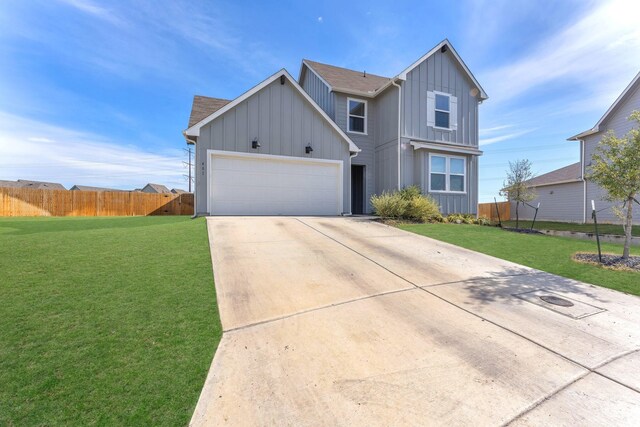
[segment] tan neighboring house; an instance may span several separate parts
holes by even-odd
[[[103,192],[122,192],[127,190],[125,190],[116,189],[97,187],[81,185],[75,185],[69,189],[71,190],[69,191],[82,191]]]
[[[160,184],[147,183],[141,190],[142,192],[149,193],[164,194],[168,194],[172,192],[165,186]]]
[[[558,169],[530,180],[531,187],[535,188],[538,197],[529,204],[535,206],[540,203],[537,219],[543,220],[569,222],[591,222],[591,201],[594,200],[598,213],[598,221],[607,222],[619,222],[619,218],[615,214],[613,210],[614,203],[605,200],[606,191],[593,182],[587,179],[592,161],[592,156],[604,135],[609,131],[613,131],[617,137],[624,137],[635,124],[627,119],[634,110],[640,110],[640,72],[632,81],[599,120],[594,127],[569,138],[568,141],[578,141],[580,145],[580,161],[571,165]],[[533,218],[535,210],[527,206],[520,213],[520,218]],[[640,223],[640,208],[636,207],[634,211],[634,224]]]

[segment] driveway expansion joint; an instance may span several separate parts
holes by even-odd
[[[489,323],[497,327],[513,334],[575,365],[587,371],[584,376],[593,373],[603,377],[635,392],[640,392],[634,388],[611,378],[595,370],[617,359],[633,353],[638,350],[627,351],[619,355],[613,357],[592,368],[569,357],[525,335],[469,310],[430,291],[426,288],[418,285],[367,256],[299,219],[295,219],[312,229],[380,267],[424,292],[473,316]],[[537,270],[530,274],[539,274],[544,272]],[[476,280],[486,280],[486,278],[477,278]],[[521,275],[528,275],[526,274],[517,274],[514,276]]]

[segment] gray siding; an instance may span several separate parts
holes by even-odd
[[[583,209],[582,205],[583,197],[583,182],[566,183],[550,185],[535,188],[536,198],[528,204],[535,206],[540,202],[540,208],[537,216],[537,220],[568,222],[582,222],[583,218]],[[521,204],[518,209],[520,219],[533,219],[536,210],[525,205]],[[511,213],[512,219],[515,219],[515,203],[511,202]]]
[[[416,151],[414,163],[415,167],[414,174],[416,180],[416,184],[422,188],[422,192],[432,197],[439,203],[442,215],[446,215],[454,213],[462,213],[477,214],[478,194],[478,156],[471,155],[467,156],[456,153],[450,153],[453,155],[466,158],[466,180],[465,184],[467,192],[463,194],[434,192],[429,192],[429,153],[444,155],[450,154],[446,152],[439,152],[422,149]]]
[[[610,117],[601,126],[601,132],[585,137],[585,150],[586,172],[588,176],[592,156],[599,142],[607,131],[613,130],[617,137],[624,137],[634,126],[635,122],[627,120],[630,114],[635,110],[640,110],[640,84],[635,91],[628,94],[627,99],[620,103]],[[605,200],[607,192],[594,183],[588,181],[586,202],[587,206],[587,221],[590,221],[591,207],[591,200],[595,201],[597,209],[610,208],[598,213],[598,219],[604,222],[618,222],[620,221],[611,208],[614,204]],[[640,224],[640,206],[634,205],[634,224]]]
[[[375,192],[375,172],[374,149],[374,142],[376,130],[376,104],[374,100],[360,98],[353,96],[340,93],[335,93],[335,122],[351,139],[362,151],[352,159],[352,165],[365,165],[365,198],[367,202],[365,209],[368,214],[372,211],[372,207],[369,201],[371,197]],[[347,99],[349,98],[367,101],[367,134],[351,133],[347,131]]]
[[[344,211],[350,211],[350,159],[348,144],[338,133],[318,112],[288,81],[283,85],[277,80],[202,128],[196,146],[196,213],[207,213],[207,202],[208,186],[206,152],[209,149],[253,153],[339,160],[344,161]],[[251,142],[256,137],[262,146],[255,150],[251,148]],[[306,144],[312,144],[313,152],[305,155]]]
[[[398,170],[398,90],[394,87],[390,87],[376,97],[376,129],[374,143],[374,156],[376,168],[375,187],[375,194],[380,194],[385,191],[392,191],[398,189],[398,180],[397,176]]]
[[[325,83],[314,73],[305,66],[304,75],[302,81],[302,87],[321,108],[335,121],[335,95]]]
[[[472,83],[450,52],[436,52],[407,74],[407,79],[403,84],[403,98],[402,102],[403,114],[402,130],[405,137],[438,142],[448,142],[471,146],[478,146],[478,98],[471,94],[473,88]],[[427,92],[433,90],[451,94],[457,97],[457,130],[448,131],[435,129],[427,125]]]

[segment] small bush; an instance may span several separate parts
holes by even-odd
[[[482,216],[480,217],[478,217],[476,223],[479,225],[487,226],[491,226],[493,225],[491,220],[489,218]]]
[[[402,220],[406,220],[422,222],[441,222],[443,219],[436,201],[432,198],[421,194],[421,190],[416,186],[411,186],[395,192],[385,192],[380,195],[376,195],[372,196],[371,200],[375,213],[381,217]]]
[[[375,214],[383,218],[400,219],[403,217],[409,203],[408,201],[400,197],[400,194],[396,192],[384,192],[380,195],[375,195],[371,197],[371,203],[374,209]]]

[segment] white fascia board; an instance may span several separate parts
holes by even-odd
[[[362,151],[356,145],[318,105],[306,92],[298,83],[284,68],[276,73],[218,110],[186,130],[185,134],[189,136],[199,136],[202,127],[224,114],[281,77],[284,76],[292,85],[337,132],[348,144],[350,152],[358,152]]]
[[[530,185],[527,187],[534,188],[549,186],[562,184],[573,183],[579,183],[583,181],[582,179],[570,179],[572,180],[567,180],[559,181],[548,183],[534,185]]]
[[[578,134],[569,138],[570,141],[579,140],[586,136],[594,134],[600,131],[600,127],[602,124],[616,108],[631,90],[640,80],[640,71],[618,97],[605,113],[596,124],[593,128]]]
[[[410,143],[414,148],[414,150],[422,149],[426,149],[446,152],[450,152],[466,154],[479,156],[483,155],[483,151],[474,148],[461,146],[450,144],[434,143],[413,141],[413,139]]]
[[[397,79],[405,80],[408,73],[418,66],[425,60],[442,48],[442,46],[446,45],[468,76],[474,83],[479,91],[481,100],[487,100],[488,96],[480,84],[454,48],[448,40],[449,39],[445,39],[399,74],[398,73]]]

